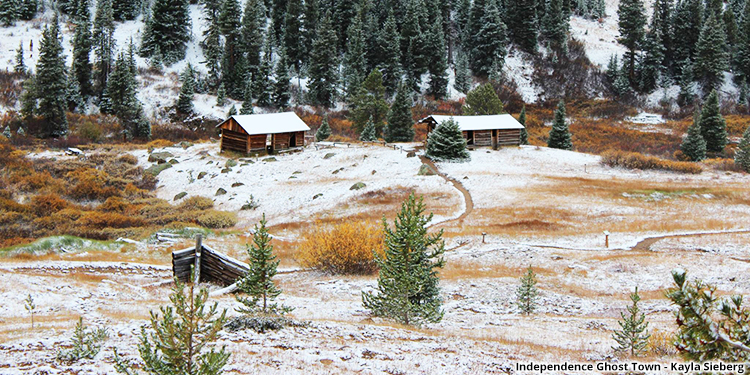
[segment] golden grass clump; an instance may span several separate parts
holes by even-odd
[[[180,209],[185,211],[192,210],[205,210],[213,208],[214,204],[213,200],[209,198],[200,196],[193,196],[183,201],[180,205]]]
[[[381,227],[372,222],[364,221],[357,222],[345,222],[326,228],[317,227],[304,235],[296,258],[302,267],[311,268],[334,274],[371,274],[377,270],[377,265],[375,261],[373,251],[384,254],[383,232]]]
[[[237,224],[238,220],[236,213],[232,212],[228,212],[212,210],[208,210],[196,218],[197,222],[204,227],[213,229],[228,228],[233,226]]]
[[[659,357],[668,357],[677,355],[678,353],[674,343],[675,338],[674,333],[657,329],[651,332],[648,344],[648,351],[652,354]]]
[[[688,162],[673,161],[645,155],[639,153],[611,150],[606,152],[602,156],[601,163],[611,167],[621,167],[629,169],[638,169],[645,170],[649,169],[673,171],[681,173],[698,174],[702,172],[702,168],[699,164]]]

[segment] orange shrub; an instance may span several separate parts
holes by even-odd
[[[115,213],[87,212],[77,220],[76,224],[84,227],[101,229],[109,227],[112,228],[125,228],[145,225],[145,221],[138,217],[129,216]]]
[[[371,274],[377,270],[377,265],[374,259],[373,251],[384,254],[383,234],[380,226],[370,222],[345,222],[329,228],[318,227],[312,231],[305,234],[296,257],[302,267],[313,268],[326,272],[336,274]]]
[[[232,212],[217,211],[213,210],[209,210],[204,212],[204,213],[197,217],[196,221],[202,226],[208,228],[214,229],[227,228],[231,227],[237,224],[238,219],[236,213]]]
[[[204,210],[213,208],[214,204],[213,200],[209,198],[200,196],[194,196],[185,200],[180,204],[179,208],[184,211],[199,210]]]
[[[174,145],[174,142],[172,141],[167,140],[163,139],[156,139],[146,144],[148,145],[145,145],[149,148],[159,148],[170,147]]]
[[[602,158],[601,163],[611,167],[621,167],[629,169],[639,169],[644,170],[651,169],[673,171],[683,173],[698,174],[702,172],[702,168],[699,164],[688,162],[673,161],[645,155],[638,153],[611,150],[602,154]]]
[[[129,208],[130,204],[122,198],[118,197],[109,197],[106,201],[97,207],[98,211],[109,212],[113,212],[124,213],[128,207]]]
[[[68,207],[69,203],[65,200],[60,197],[56,194],[43,194],[34,196],[31,200],[31,206],[34,213],[38,216],[48,216],[59,211]]]

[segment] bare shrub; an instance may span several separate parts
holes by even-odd
[[[621,167],[629,169],[635,169],[646,170],[651,169],[672,171],[682,173],[698,174],[702,172],[701,165],[694,163],[667,160],[632,152],[614,151],[606,151],[602,156],[601,163],[611,167]]]

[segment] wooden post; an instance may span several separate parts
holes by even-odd
[[[487,242],[485,242],[485,237],[487,233],[486,232],[482,232],[482,238],[483,236],[482,242],[483,244]]]
[[[609,244],[608,240],[610,233],[611,232],[605,231],[604,230],[605,240],[605,248],[609,248]]]
[[[195,255],[194,278],[193,282],[197,285],[200,281],[200,271],[201,263],[202,241],[202,235],[197,233],[196,238]]]

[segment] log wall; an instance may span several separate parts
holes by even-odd
[[[246,152],[247,149],[248,137],[246,134],[222,128],[221,146],[221,150],[229,150],[241,152]]]
[[[486,146],[491,147],[493,142],[492,135],[492,130],[483,130],[481,131],[474,131],[474,145],[479,146]]]
[[[502,130],[498,130],[497,137],[497,145],[500,146],[516,145],[520,145],[520,141],[521,129],[504,129]]]
[[[267,134],[261,134],[259,135],[253,135],[249,136],[249,141],[247,147],[247,152],[254,151],[266,151],[266,144]]]
[[[237,260],[220,253],[203,244],[201,253],[200,272],[200,282],[207,282],[227,286],[232,284],[247,273],[249,268],[246,264]],[[178,251],[172,252],[173,274],[182,282],[188,282],[191,268],[195,263],[196,254],[195,247]]]

